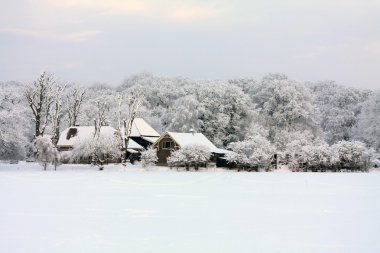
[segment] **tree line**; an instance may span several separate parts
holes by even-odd
[[[161,77],[146,73],[129,76],[122,84],[115,86],[97,83],[89,86],[83,86],[73,83],[61,81],[51,74],[44,73],[30,83],[8,82],[1,82],[0,123],[0,159],[24,159],[33,153],[33,147],[30,143],[38,136],[49,134],[56,145],[61,129],[75,125],[95,125],[99,126],[110,125],[118,129],[128,129],[130,116],[142,117],[159,132],[172,131],[187,132],[191,129],[204,134],[218,147],[229,149],[233,152],[229,158],[242,167],[264,164],[275,152],[285,157],[289,163],[294,160],[299,164],[305,164],[306,155],[305,147],[333,146],[345,140],[380,152],[380,100],[379,91],[357,89],[339,85],[332,81],[302,82],[293,79],[283,74],[269,74],[258,80],[248,78],[225,80],[194,80],[182,77]],[[133,98],[139,100],[138,110],[131,110]]]

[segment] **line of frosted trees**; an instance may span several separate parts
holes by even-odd
[[[125,98],[135,90],[143,92],[143,99],[136,116],[143,118],[160,132],[170,131],[187,132],[191,129],[204,134],[218,147],[232,150],[227,157],[238,168],[257,167],[276,153],[278,161],[286,163],[291,167],[310,168],[317,165],[313,157],[319,157],[321,167],[331,164],[339,164],[344,167],[351,163],[359,164],[364,166],[368,151],[363,153],[363,160],[355,158],[353,163],[343,155],[337,158],[336,145],[343,141],[380,151],[380,92],[343,87],[331,81],[308,83],[296,81],[283,74],[269,74],[258,80],[253,79],[211,80],[195,80],[179,77],[158,77],[146,72],[128,77],[119,87],[102,84],[80,87],[76,84],[66,83],[50,76],[41,76],[33,82],[26,84],[11,82],[0,83],[0,159],[25,159],[28,153],[33,153],[31,142],[38,135],[52,135],[53,146],[57,141],[60,131],[71,125],[94,125],[94,118],[99,126],[110,125],[118,129],[123,126],[123,118],[128,118],[128,104]],[[53,85],[49,89],[48,96],[41,101],[34,99],[36,103],[29,101],[27,95],[36,96],[29,88],[36,84],[50,81]],[[332,157],[312,154],[304,147],[322,147],[328,147]],[[121,117],[119,112],[126,112]],[[259,146],[265,149],[260,151]]]
[[[239,170],[257,171],[262,170],[271,170],[280,165],[286,165],[293,171],[340,171],[344,170],[349,171],[367,171],[371,165],[372,159],[374,156],[374,150],[368,149],[363,142],[355,141],[340,141],[332,146],[324,142],[312,143],[302,143],[302,141],[296,140],[288,144],[283,152],[277,152],[273,145],[259,137],[239,142],[229,144],[233,151],[227,154],[226,159],[229,163],[231,168],[236,168]]]
[[[334,145],[330,145],[320,140],[310,144],[303,140],[295,140],[286,145],[286,149],[282,152],[278,151],[267,139],[262,136],[257,135],[242,141],[230,143],[228,147],[230,150],[222,159],[226,160],[229,168],[233,169],[249,171],[270,171],[281,165],[285,165],[293,171],[301,171],[305,172],[310,171],[367,171],[371,165],[371,161],[374,155],[374,149],[368,149],[363,142],[355,141],[340,141]],[[178,168],[182,167],[188,170],[192,167],[197,170],[202,166],[206,166],[212,155],[210,151],[207,147],[200,145],[188,145],[171,153],[167,160],[168,164],[171,168]],[[158,160],[154,150],[150,149],[143,153],[143,164],[152,163]]]

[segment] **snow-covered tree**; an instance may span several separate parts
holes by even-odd
[[[351,132],[357,121],[357,116],[360,112],[360,103],[366,99],[369,92],[365,91],[338,85],[333,81],[321,81],[319,82],[308,84],[313,94],[314,102],[320,113],[321,125],[326,140],[330,145],[339,141],[352,139],[352,135]]]
[[[296,170],[300,169],[305,166],[316,166],[321,167],[322,163],[326,163],[330,159],[325,155],[329,155],[328,146],[329,145],[319,138],[315,138],[309,131],[305,131],[301,132],[295,132],[291,133],[281,140],[283,141],[286,140],[287,142],[283,151],[279,153],[281,156],[282,161],[286,162],[290,168]],[[322,152],[322,148],[327,148],[326,152]]]
[[[252,96],[254,93],[258,85],[258,83],[255,79],[249,78],[239,78],[237,79],[232,79],[228,80],[228,83],[231,85],[241,88],[244,93],[250,95],[248,96]]]
[[[53,132],[52,140],[55,147],[57,143],[59,138],[60,132],[61,120],[63,116],[62,104],[62,100],[63,92],[64,92],[66,88],[66,84],[57,84],[53,89],[52,93],[53,105],[51,116],[52,126],[52,134]]]
[[[107,113],[110,111],[109,102],[106,97],[100,97],[96,102],[96,117],[94,118],[95,128],[94,137],[98,137],[100,133],[102,125],[103,126],[108,125],[107,117]]]
[[[370,165],[373,155],[373,150],[367,148],[363,142],[355,141],[341,141],[331,146],[332,151],[335,156],[335,162],[339,163],[344,166],[348,167],[352,169],[359,168],[362,170],[367,170]]]
[[[84,101],[86,92],[85,88],[81,87],[81,88],[76,87],[72,87],[69,91],[66,98],[66,105],[68,117],[68,125],[70,126],[74,126],[78,123],[77,122],[81,109],[81,107]]]
[[[306,168],[314,168],[318,169],[324,167],[322,168],[327,168],[327,167],[331,168],[332,164],[332,155],[330,147],[327,143],[322,142],[319,144],[311,144],[303,146],[301,148],[299,155],[298,165],[300,165],[300,163],[303,163]]]
[[[157,154],[157,150],[153,148],[149,147],[148,149],[142,152],[141,153],[141,160],[143,167],[144,167],[155,164],[158,160]]]
[[[92,157],[92,163],[98,165],[102,169],[102,164],[109,159],[118,158],[121,156],[121,149],[120,142],[118,137],[114,135],[105,133],[102,133],[97,136],[92,137],[81,140],[73,144],[73,149],[71,152],[71,159],[74,161],[78,161],[84,158]]]
[[[242,140],[247,130],[251,120],[249,107],[250,107],[248,96],[242,92],[241,88],[229,85],[227,83],[218,81],[219,82],[200,82],[197,91],[198,102],[200,101],[198,112],[200,124],[200,131],[212,141],[216,146],[225,146],[231,142]]]
[[[184,153],[179,150],[175,151],[172,151],[169,157],[167,157],[167,164],[171,167],[177,167],[177,168],[181,166],[185,166],[186,160],[187,162],[186,156]]]
[[[282,74],[270,74],[265,76],[257,87],[252,98],[253,103],[257,104],[262,118],[263,125],[269,129],[269,138],[272,142],[281,131],[293,132],[294,131],[302,131],[307,130],[313,133],[313,135],[319,135],[319,128],[318,115],[315,108],[313,107],[310,93],[303,85]]]
[[[75,123],[81,125],[94,125],[94,119],[97,119],[98,122],[102,121],[102,125],[108,125],[113,124],[112,118],[114,111],[110,112],[114,105],[115,99],[117,95],[113,88],[107,85],[103,84],[95,84],[81,89],[85,89],[85,96],[82,101],[77,119]],[[101,118],[98,114],[102,112]]]
[[[192,94],[179,98],[174,101],[173,105],[163,117],[163,118],[168,124],[167,128],[171,130],[169,131],[187,132],[191,129],[196,131],[200,131],[200,117],[199,112],[200,102],[194,94]]]
[[[229,148],[233,151],[226,154],[226,158],[229,163],[243,169],[250,169],[252,168],[257,169],[262,168],[269,169],[275,150],[274,146],[263,136],[259,134],[249,137],[243,141],[230,143]]]
[[[373,148],[378,152],[380,152],[380,93],[379,91],[372,94],[368,99],[368,100],[363,103],[361,113],[358,118],[357,127],[353,130],[355,138],[363,141]]]
[[[15,159],[20,160],[25,158],[25,147],[32,136],[32,130],[26,116],[28,109],[24,102],[24,99],[22,95],[24,87],[20,83],[12,82],[8,82],[4,83],[0,83],[0,160],[10,160]]]
[[[226,81],[194,81],[186,78],[178,77],[171,78],[163,77],[158,77],[145,73],[129,77],[118,89],[128,93],[129,90],[138,87],[143,88],[145,93],[145,112],[150,112],[144,117],[150,117],[159,118],[162,122],[160,128],[164,131],[187,131],[191,128],[206,135],[212,142],[219,146],[223,146],[232,141],[242,140],[250,122],[250,106],[248,96],[243,92],[242,88],[236,85],[232,85]]]
[[[210,160],[211,152],[208,147],[202,145],[194,144],[189,144],[175,151],[172,151],[171,155],[167,158],[168,165],[172,167],[174,166],[178,167],[181,166],[185,166],[188,171],[190,167],[190,166],[194,166],[195,169],[198,170],[199,166],[203,164],[208,164],[206,163]]]
[[[123,139],[124,145],[123,164],[126,165],[126,162],[128,150],[127,149],[131,132],[133,122],[136,117],[144,97],[144,95],[141,89],[135,89],[134,91],[130,91],[130,93],[127,98],[128,102],[128,117],[124,122],[124,132]]]
[[[33,116],[32,120],[34,121],[35,125],[35,136],[37,137],[44,134],[44,132],[47,126],[50,115],[50,110],[53,103],[53,99],[52,92],[54,86],[56,82],[54,75],[43,72],[36,81],[35,81],[30,85],[26,86],[24,96],[28,104],[32,111]]]
[[[51,138],[44,136],[39,136],[35,139],[34,144],[34,146],[36,150],[36,158],[37,162],[42,165],[45,171],[49,163],[53,163],[55,165],[55,169],[56,169],[58,161],[59,161],[59,153],[52,141]]]

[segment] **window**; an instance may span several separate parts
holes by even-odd
[[[173,142],[171,141],[163,141],[162,146],[163,149],[171,149],[173,146]]]

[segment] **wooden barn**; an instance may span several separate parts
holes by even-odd
[[[157,149],[158,162],[156,163],[159,165],[167,165],[167,157],[169,157],[172,151],[177,150],[187,145],[193,145],[193,144],[205,146],[209,148],[212,154],[211,161],[216,162],[216,165],[220,167],[224,167],[225,163],[223,158],[225,154],[229,152],[229,151],[222,149],[217,148],[208,138],[201,133],[196,133],[192,132],[188,133],[166,132],[153,144],[153,148]]]

